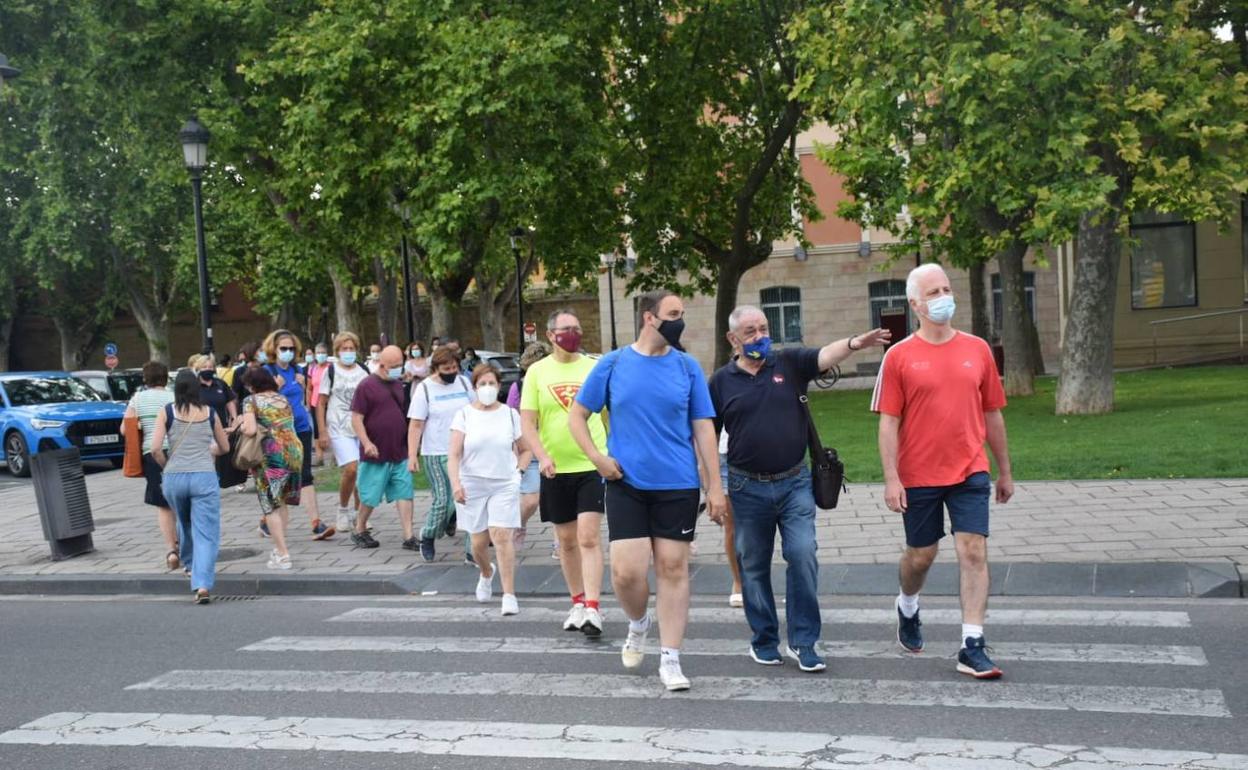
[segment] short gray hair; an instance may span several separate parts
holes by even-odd
[[[752,305],[742,305],[735,308],[728,317],[728,327],[731,332],[737,332],[742,318],[751,314],[758,314],[766,318],[766,316],[760,308]]]
[[[919,285],[919,281],[926,275],[937,272],[944,273],[944,269],[939,263],[929,262],[918,266],[911,270],[906,281],[906,295],[908,299],[921,300]]]
[[[570,315],[577,319],[578,323],[580,319],[576,312],[572,310],[560,308],[553,311],[548,317],[546,327],[548,331],[553,331],[557,326],[557,320],[560,315]]]

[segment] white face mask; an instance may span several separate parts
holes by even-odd
[[[496,403],[498,399],[499,391],[498,386],[492,385],[482,385],[477,390],[478,401],[485,406],[490,406]]]
[[[938,324],[944,324],[949,322],[953,316],[956,309],[956,304],[952,295],[944,295],[927,301],[927,313],[930,320]]]

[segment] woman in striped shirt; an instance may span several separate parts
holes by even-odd
[[[157,417],[163,413],[166,406],[174,402],[174,394],[167,388],[169,376],[167,365],[157,361],[149,361],[143,368],[144,387],[132,397],[127,407],[126,416],[138,418],[142,435],[142,464],[146,485],[144,503],[156,507],[158,524],[167,549],[165,563],[168,570],[176,570],[180,565],[175,516],[162,492],[163,473],[161,466],[152,457],[154,427]]]

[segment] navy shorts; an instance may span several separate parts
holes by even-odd
[[[986,472],[977,472],[966,478],[962,483],[949,486],[933,487],[915,487],[906,489],[907,508],[903,516],[907,546],[914,548],[930,547],[944,537],[944,508],[948,509],[951,531],[979,534],[985,537],[989,536],[989,502],[991,491],[990,475]]]

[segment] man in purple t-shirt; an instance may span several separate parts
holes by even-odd
[[[376,548],[379,544],[368,531],[367,522],[373,510],[385,500],[396,503],[403,532],[402,548],[415,551],[419,549],[419,540],[413,535],[413,481],[407,466],[407,418],[406,389],[401,381],[403,370],[403,352],[396,346],[390,346],[381,351],[378,368],[356,388],[351,407],[353,429],[360,442],[361,454],[357,485],[360,501],[355,532],[350,536],[357,547]]]

